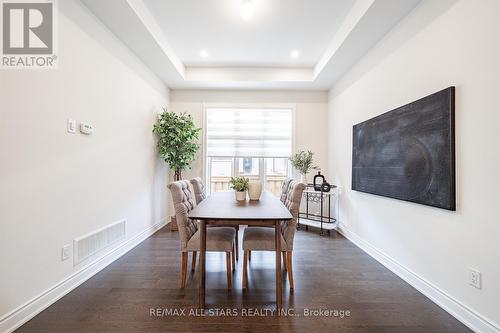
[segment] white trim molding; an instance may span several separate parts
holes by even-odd
[[[105,254],[71,275],[7,314],[0,318],[0,332],[8,333],[12,332],[80,285],[122,256],[163,227],[168,223],[169,218],[163,218],[158,223],[151,226],[131,238],[120,243],[110,251]]]
[[[366,253],[397,275],[450,314],[465,325],[475,332],[490,333],[500,333],[500,327],[488,319],[468,307],[417,274],[400,263],[385,253],[379,250],[375,247],[350,230],[345,224],[340,223],[336,230]]]
[[[183,63],[172,47],[156,18],[151,12],[144,0],[105,1],[99,0],[82,0],[83,4],[123,42],[171,88],[180,89],[261,89],[265,88],[279,90],[295,89],[322,90],[328,89],[361,57],[417,6],[422,0],[389,1],[381,0],[355,0],[329,43],[325,45],[326,49],[319,62],[304,67],[292,66],[285,63],[280,66],[262,66],[257,63],[251,62],[237,66],[227,63],[221,65],[216,63],[199,66],[190,66]]]

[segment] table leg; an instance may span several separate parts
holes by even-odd
[[[321,191],[320,208],[320,224],[321,228],[320,235],[322,236],[324,235],[323,224],[323,195],[323,191]]]
[[[332,223],[331,216],[331,195],[328,195],[328,222]],[[330,228],[328,231],[328,236],[330,236]]]
[[[309,192],[307,192],[306,195],[306,219],[309,219]],[[307,223],[305,227],[306,231],[308,231],[308,227]]]
[[[206,220],[201,220],[199,225],[200,229],[200,269],[199,292],[199,308],[204,310],[205,306],[205,271],[206,259],[205,261],[206,255]]]
[[[309,193],[306,193],[306,219],[310,218],[309,217],[309,213],[308,209],[309,203]]]
[[[275,241],[276,263],[276,302],[278,313],[281,311],[282,307],[281,272],[281,234],[280,221],[276,219],[275,224]]]

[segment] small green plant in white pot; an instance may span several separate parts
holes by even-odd
[[[289,159],[292,165],[301,175],[301,182],[307,185],[307,174],[312,170],[319,170],[319,166],[313,166],[313,153],[310,151],[305,151],[301,150],[294,154]]]
[[[230,186],[231,188],[235,190],[236,200],[238,201],[242,201],[246,200],[246,191],[248,190],[249,186],[249,179],[244,177],[231,177],[230,182],[229,180]]]

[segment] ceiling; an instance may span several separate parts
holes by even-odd
[[[240,0],[144,0],[163,33],[180,60],[187,66],[251,66],[312,67],[317,63],[340,26],[346,14],[353,4],[354,0],[259,0],[253,0],[255,16],[247,22],[240,17]],[[296,59],[290,56],[292,50],[297,50],[299,55]],[[204,59],[199,53],[205,49],[208,55]]]
[[[90,10],[154,72],[172,89],[262,89],[327,90],[422,0],[106,0],[82,0]],[[251,1],[251,18],[242,15],[242,5]]]

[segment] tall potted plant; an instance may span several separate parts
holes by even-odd
[[[169,112],[163,107],[163,112],[159,115],[157,123],[153,126],[153,131],[158,137],[157,147],[160,155],[174,172],[174,181],[182,179],[182,171],[188,169],[195,158],[196,154],[200,147],[195,141],[198,139],[201,128],[197,128],[194,123],[191,115],[185,113],[177,114],[174,112]]]
[[[157,147],[160,155],[174,172],[174,181],[182,180],[182,171],[190,168],[192,162],[193,162],[200,147],[196,142],[199,136],[201,129],[196,127],[191,116],[185,113],[177,114],[174,112],[168,112],[166,108],[163,108],[163,112],[159,116],[157,122],[153,128],[153,133],[158,136]],[[177,224],[174,215],[171,219],[171,230],[177,230]]]
[[[301,176],[301,182],[307,185],[307,174],[312,170],[317,170],[320,168],[317,166],[313,166],[313,153],[310,151],[304,151],[302,150],[292,155],[289,159],[292,165],[296,170],[300,172]]]

